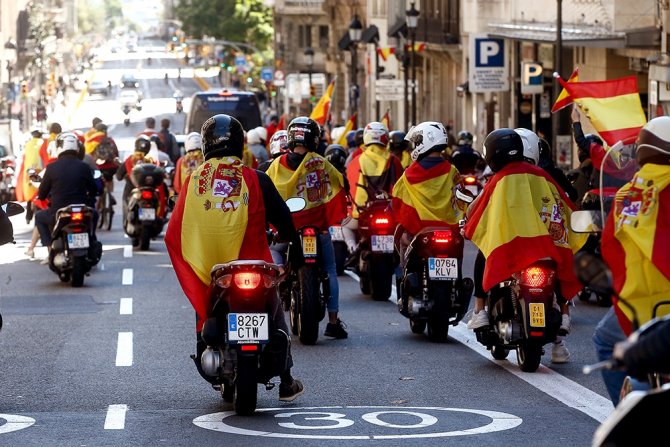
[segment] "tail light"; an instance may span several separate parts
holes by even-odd
[[[74,221],[82,221],[83,219],[83,212],[74,212],[72,213],[71,214],[71,220]]]
[[[307,237],[311,237],[316,236],[316,232],[314,228],[308,228],[310,227],[306,228],[302,231],[302,235]]]
[[[260,285],[261,279],[261,274],[254,272],[238,272],[234,274],[234,282],[236,286],[240,289],[247,290],[256,289]]]
[[[277,285],[279,281],[279,276],[250,271],[240,271],[238,272],[225,274],[218,277],[216,281],[217,286],[225,289],[230,287],[234,283],[237,288],[244,290],[252,290],[258,288],[261,284],[266,288],[271,288]]]
[[[544,288],[552,283],[555,275],[553,270],[535,266],[534,267],[530,267],[522,271],[520,275],[517,276],[517,280],[522,284],[532,288]]]
[[[152,199],[154,195],[152,191],[148,190],[143,190],[141,193],[141,198],[147,200],[148,200]]]
[[[435,231],[432,237],[432,241],[437,244],[448,244],[452,242],[453,240],[453,233],[450,231]]]
[[[467,176],[464,178],[464,182],[468,184],[475,184],[476,182],[476,178],[473,176]]]
[[[390,221],[387,217],[376,217],[373,221],[373,225],[376,226],[380,227],[384,227],[389,225]]]

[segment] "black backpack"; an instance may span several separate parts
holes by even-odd
[[[113,163],[118,156],[118,154],[115,145],[111,139],[105,136],[95,148],[92,155],[95,160],[101,160],[107,163]]]

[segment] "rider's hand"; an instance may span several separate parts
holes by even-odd
[[[579,107],[575,104],[573,104],[571,115],[572,122],[575,123],[580,122],[580,114],[578,108]]]

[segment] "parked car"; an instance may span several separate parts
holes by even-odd
[[[100,80],[95,80],[89,83],[88,90],[89,94],[99,94],[107,96],[109,92],[109,87],[107,82]]]

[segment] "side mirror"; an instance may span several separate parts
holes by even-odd
[[[570,226],[573,231],[579,233],[596,233],[602,231],[603,226],[601,214],[599,211],[589,210],[572,211]]]
[[[93,174],[94,179],[97,180],[101,178],[102,176],[102,174],[100,170],[96,169]]]
[[[16,202],[9,202],[7,203],[2,205],[2,209],[6,213],[8,217],[14,216],[22,213],[25,211],[24,207],[20,204]]]
[[[303,198],[299,197],[292,197],[286,200],[286,204],[292,213],[300,211],[304,209],[306,205],[306,201]]]
[[[173,211],[177,201],[178,197],[178,195],[176,194],[174,194],[167,199],[167,205],[169,210],[172,211]]]
[[[459,189],[456,189],[456,197],[457,199],[469,204],[473,202],[474,198],[471,196],[463,192]]]

